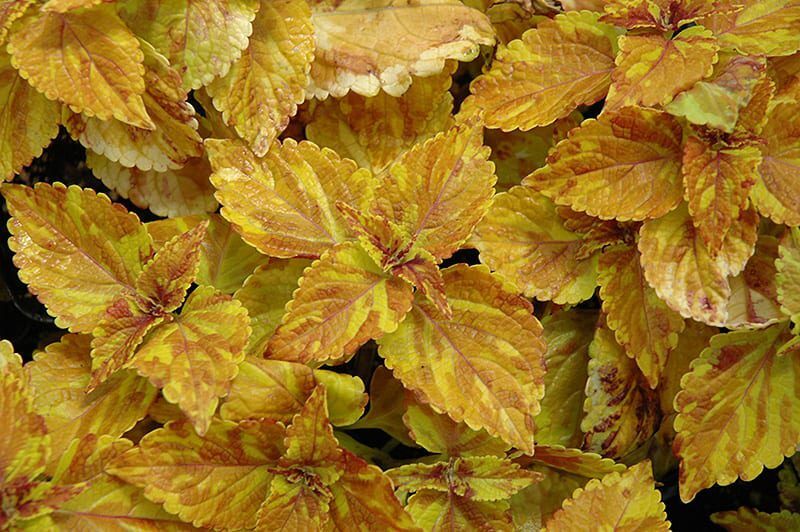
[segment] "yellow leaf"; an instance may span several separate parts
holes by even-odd
[[[74,112],[96,117],[101,120],[116,119],[136,127],[151,129],[155,127],[145,108],[142,96],[145,90],[143,55],[137,38],[124,24],[111,6],[98,6],[89,9],[63,13],[34,10],[16,23],[9,36],[8,50],[13,65],[28,82],[51,100],[58,100],[68,105]]]
[[[286,304],[292,300],[292,296],[305,269],[310,266],[311,262],[304,259],[270,259],[267,263],[260,266],[247,278],[241,288],[234,293],[234,298],[241,302],[248,312],[252,331],[246,351],[249,355],[261,357],[264,353],[270,340],[283,318]]]
[[[5,185],[2,189],[11,217],[9,247],[15,252],[14,263],[20,270],[20,278],[56,318],[56,325],[74,332],[90,332],[103,318],[107,307],[123,292],[134,292],[135,280],[152,251],[150,237],[136,215],[128,212],[121,206],[110,202],[107,196],[75,186],[67,187],[59,183],[52,185],[40,183],[33,188],[16,185]]]
[[[6,40],[7,35],[15,20],[24,15],[28,8],[36,2],[36,0],[2,0],[0,3],[0,46],[4,45]]]
[[[318,144],[332,149],[341,155],[357,162],[359,166],[379,173],[393,162],[402,152],[448,128],[452,121],[453,98],[450,92],[452,68],[446,68],[441,73],[430,77],[415,79],[407,91],[400,97],[393,97],[382,91],[373,97],[367,97],[351,92],[340,99],[327,99],[319,103],[314,110],[311,122],[307,125],[306,134],[308,139]]]
[[[209,83],[216,77],[225,75],[247,46],[249,37],[253,30],[252,24],[259,6],[259,0],[133,0],[120,4],[120,14],[128,26],[140,37],[153,45],[182,76],[184,90],[197,89]]]
[[[357,168],[352,161],[341,158],[334,152],[306,141],[299,143],[287,138],[282,144],[275,144],[264,159],[257,159],[240,144],[233,141],[207,141],[206,145],[215,171],[210,180],[217,189],[216,198],[223,206],[221,213],[242,236],[244,240],[266,255],[283,258],[300,257],[316,258],[335,244],[351,239],[351,231],[335,207],[336,200],[366,210],[371,203],[374,179],[369,171]]]
[[[3,371],[11,373],[19,377],[22,375],[23,361],[21,356],[15,352],[14,348],[10,341],[6,340],[0,340],[0,371]]]
[[[73,138],[81,142],[83,146],[127,168],[135,167],[141,170],[161,172],[179,169],[192,159],[202,155],[202,140],[197,130],[198,126],[194,108],[186,101],[187,93],[181,86],[181,78],[164,57],[154,50],[148,42],[140,41],[144,57],[144,71],[145,91],[142,95],[145,108],[154,125],[153,131],[149,131],[114,120],[104,120],[79,114],[72,114],[65,119],[65,125]]]
[[[683,193],[680,181],[682,127],[674,118],[664,112],[634,107],[604,113],[599,119],[587,120],[578,128],[571,131],[567,139],[559,143],[549,156],[547,165],[524,179],[523,184],[544,194],[560,205],[604,219],[641,220],[663,216],[678,205]]]
[[[800,514],[784,510],[776,513],[767,513],[748,508],[742,507],[735,511],[718,512],[711,515],[710,520],[730,532],[791,532],[800,528]]]
[[[481,428],[526,452],[533,450],[533,417],[540,411],[539,403],[544,393],[544,343],[541,338],[542,327],[531,312],[531,305],[498,277],[493,276],[485,266],[456,265],[443,270],[447,296],[454,315],[450,320],[430,303],[418,297],[411,311],[395,332],[378,340],[379,351],[400,381],[438,412],[446,413],[455,421],[462,421],[475,430]]]
[[[488,212],[476,228],[471,242],[480,252],[480,260],[513,282],[526,296],[544,300],[551,300],[559,304],[574,304],[591,297],[597,285],[597,255],[580,257],[583,244],[581,235],[568,229],[551,201],[528,187],[516,186],[507,192],[496,195]]]
[[[800,409],[799,393],[796,375],[800,351],[791,351],[781,356],[775,354],[790,337],[784,325],[776,325],[760,331],[737,331],[712,337],[711,344],[691,366],[691,372],[682,379],[680,392],[674,400],[678,415],[674,424],[677,434],[673,451],[680,459],[680,496],[685,503],[691,501],[698,492],[715,484],[727,485],[739,479],[751,480],[761,473],[764,467],[776,468],[786,456],[792,455],[800,438],[800,420],[786,413]]]
[[[104,2],[110,3],[116,0],[46,0],[42,8],[43,11],[52,11],[60,13],[65,13],[73,10],[91,7]]]
[[[431,490],[422,490],[410,497],[406,509],[420,527],[427,532],[442,532],[454,530],[481,530],[497,532],[509,532],[513,530],[508,503],[504,501],[475,501],[459,495],[450,493],[443,493]]]
[[[254,530],[261,532],[286,531],[317,531],[324,530],[323,525],[328,521],[329,503],[328,498],[303,483],[293,483],[281,476],[277,476],[270,485],[269,496],[258,511],[258,520]]]
[[[763,58],[742,56],[735,54],[721,54],[712,78],[695,83],[691,88],[680,93],[664,108],[672,114],[685,117],[691,124],[702,125],[732,133],[742,110],[750,101],[753,96],[756,85],[764,76],[766,63]]]
[[[687,320],[685,329],[680,333],[677,346],[669,353],[665,367],[662,373],[657,391],[660,399],[660,407],[665,416],[675,414],[674,403],[674,398],[680,390],[680,385],[682,377],[689,372],[691,362],[696,359],[709,344],[711,337],[719,333],[719,329],[702,324],[693,320]],[[667,423],[672,433],[672,422],[665,419],[662,423],[662,430]]]
[[[255,523],[257,510],[266,498],[273,475],[269,470],[282,454],[284,429],[281,424],[266,420],[243,421],[237,424],[229,421],[213,421],[205,435],[197,436],[188,420],[170,422],[165,427],[148,433],[137,446],[111,462],[105,470],[129,483],[143,488],[148,499],[163,504],[165,510],[196,526],[231,529],[251,528]]]
[[[30,86],[11,65],[10,57],[0,48],[0,124],[0,181],[9,180],[25,166],[41,154],[43,149],[58,133],[58,126],[61,117],[60,105],[46,98]]]
[[[590,105],[604,97],[610,84],[616,50],[617,32],[612,26],[598,22],[598,13],[576,12],[557,15],[554,19],[542,21],[536,28],[523,33],[522,38],[499,48],[488,73],[477,78],[471,85],[472,96],[465,101],[464,108],[468,112],[475,109],[483,109],[487,127],[509,131],[515,129],[528,130],[538,126],[544,126],[568,115],[580,105]]]
[[[775,262],[776,272],[777,296],[783,313],[789,316],[796,327],[800,327],[800,229],[792,228],[785,235],[781,241],[779,249],[779,259]]]
[[[673,2],[666,0],[607,0],[604,7],[605,11],[602,20],[631,30],[645,28],[662,31],[677,30],[680,26],[693,22],[717,9],[725,9],[711,0],[680,0]]]
[[[622,473],[612,473],[600,479],[591,480],[584,488],[576,490],[572,498],[564,502],[562,509],[554,514],[547,522],[544,530],[551,532],[596,529],[666,531],[670,530],[660,493],[655,487],[650,461],[645,461]]]
[[[647,380],[651,388],[656,388],[670,351],[677,345],[679,334],[684,328],[684,319],[664,303],[645,279],[638,250],[628,245],[620,245],[605,250],[599,260],[599,275],[600,293],[609,328],[614,332],[615,339],[629,357],[634,359]]]
[[[756,171],[761,162],[761,154],[754,145],[735,148],[718,147],[697,136],[693,135],[688,137],[684,145],[683,162],[682,170],[688,203],[694,226],[712,257],[718,253],[731,226],[748,204],[748,191],[756,179]]]
[[[237,372],[237,365],[244,357],[244,349],[250,333],[249,322],[246,310],[236,301],[210,287],[200,286],[185,301],[180,315],[154,329],[147,337],[136,353],[131,364],[142,375],[148,377],[155,386],[163,388],[162,393],[169,402],[176,403],[191,420],[198,432],[202,435],[207,430],[219,398],[227,394],[232,380]]]
[[[104,185],[115,191],[124,198],[128,198],[137,207],[150,209],[157,216],[181,216],[215,211],[218,205],[213,195],[214,189],[209,180],[211,169],[206,158],[195,158],[190,160],[181,168],[162,172],[141,170],[137,168],[127,168],[89,150],[86,156],[87,166],[91,169],[94,176],[102,180]]]
[[[410,285],[383,272],[356,243],[344,243],[332,248],[305,272],[291,302],[287,304],[286,313],[281,324],[269,342],[264,357],[307,363],[333,361],[349,358],[366,340],[375,339],[395,330],[410,308],[413,297]]]
[[[384,366],[379,366],[374,371],[370,381],[369,398],[369,411],[349,428],[358,429],[368,428],[382,430],[405,445],[411,447],[415,445],[416,438],[412,439],[408,427],[403,423],[414,424],[408,419],[403,419],[406,412],[405,390],[400,382],[392,376],[391,372]],[[423,447],[427,448],[425,437],[420,435]],[[436,448],[434,443],[433,452],[440,452]]]
[[[625,106],[640,105],[647,107],[660,106],[669,103],[675,95],[692,87],[695,83],[712,74],[714,65],[717,61],[717,52],[719,48],[711,32],[700,26],[695,26],[679,32],[673,39],[668,39],[659,34],[625,35],[619,39],[620,52],[616,59],[616,68],[612,74],[612,83],[607,97],[605,110],[617,110]]]
[[[540,444],[563,445],[569,447],[579,447],[583,437],[580,426],[585,398],[584,389],[587,378],[587,367],[589,362],[588,349],[598,317],[596,312],[574,310],[556,313],[543,318],[544,338],[547,348],[545,363],[547,370],[544,377],[545,395],[541,402],[541,412],[535,417],[536,433],[536,441]]]
[[[508,444],[497,438],[492,437],[484,430],[473,430],[464,423],[455,422],[447,415],[437,413],[428,405],[419,402],[413,399],[413,394],[406,393],[407,408],[400,423],[405,425],[412,440],[427,450],[433,453],[439,453],[447,457],[468,456],[503,456],[509,448]]]
[[[731,295],[728,305],[728,318],[724,326],[731,328],[762,328],[784,319],[778,298],[778,286],[777,280],[780,276],[776,269],[776,261],[779,256],[779,248],[777,239],[767,235],[761,235],[757,242],[755,252],[748,262],[744,270],[738,275],[730,279]]]
[[[767,121],[762,134],[764,141],[760,146],[764,160],[759,168],[758,177],[750,193],[751,200],[758,211],[776,222],[793,226],[800,225],[800,182],[796,178],[796,168],[800,163],[800,104],[793,101],[779,101],[769,110]]]
[[[416,145],[402,155],[383,175],[374,211],[395,222],[410,233],[411,239],[427,250],[439,261],[451,256],[469,236],[489,207],[496,178],[493,164],[488,161],[490,150],[483,145],[483,126],[477,118],[469,118],[421,144]]]
[[[642,226],[638,245],[645,277],[658,295],[668,306],[682,315],[712,325],[723,325],[728,319],[728,302],[732,292],[727,276],[740,273],[754,250],[757,237],[758,216],[750,210],[743,211],[727,234],[720,253],[713,259],[695,228],[685,205],[657,220],[648,221]]]
[[[446,298],[444,282],[439,268],[433,256],[424,249],[418,249],[414,257],[392,268],[392,274],[412,284],[418,292],[436,306],[446,317],[450,317],[452,313]]]
[[[583,448],[611,458],[621,458],[636,450],[654,434],[660,421],[660,414],[657,395],[647,385],[636,364],[616,341],[611,330],[601,322],[589,347],[588,379],[586,385],[585,416],[580,425],[584,433]]]
[[[251,418],[268,418],[287,423],[291,421],[293,416],[301,410],[304,404],[319,383],[323,383],[328,391],[327,396],[331,422],[335,425],[348,425],[356,421],[362,414],[367,401],[363,383],[359,378],[324,370],[313,370],[307,366],[298,363],[249,357],[239,367],[239,372],[231,384],[230,391],[220,411],[221,418],[236,421]]]
[[[723,46],[732,48],[745,55],[757,55],[778,56],[791,55],[800,49],[800,40],[796,39],[800,28],[800,3],[796,0],[737,0],[737,4],[743,5],[745,9],[715,14],[699,22],[710,29]]]
[[[34,361],[24,366],[30,381],[33,406],[44,418],[49,430],[54,459],[58,459],[66,450],[72,440],[90,433],[98,436],[105,435],[117,438],[133,427],[140,419],[144,418],[150,405],[155,398],[157,392],[146,380],[129,371],[119,372],[91,393],[84,392],[91,377],[90,336],[69,334],[34,355]]]
[[[158,249],[170,239],[207,221],[208,227],[201,246],[199,267],[195,282],[202,285],[210,285],[225,293],[234,293],[254,271],[259,265],[266,264],[270,261],[252,247],[243,242],[239,236],[225,220],[217,214],[199,215],[159,220],[146,224],[149,233],[153,238]]]
[[[59,470],[56,480],[59,484],[85,485],[84,490],[59,506],[57,510],[49,516],[56,530],[133,530],[151,532],[192,530],[191,526],[180,521],[177,516],[167,513],[158,505],[145,499],[141,489],[113,477],[104,471],[105,466],[131,448],[132,444],[129,440],[115,439],[110,436],[97,436],[90,433],[79,439],[75,439],[61,457]]]
[[[479,54],[479,45],[493,45],[494,32],[486,16],[456,0],[371,0],[313,0],[311,4],[316,43],[315,59],[311,71],[311,83],[307,90],[308,94],[324,100],[328,95],[342,97],[350,90],[365,96],[376,96],[381,89],[393,96],[401,96],[413,82],[411,76],[427,77],[443,71],[447,59],[470,61]]]
[[[309,80],[309,73],[313,56],[314,44],[310,10],[305,0],[261,0],[259,9],[253,24],[253,32],[248,46],[226,75],[212,82],[207,89],[217,110],[223,113],[225,123],[234,128],[259,157],[265,155],[275,138],[287,125],[305,96],[304,90]]]

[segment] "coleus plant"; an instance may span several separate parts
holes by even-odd
[[[12,253],[19,276],[66,333],[24,362],[7,341],[0,347],[0,518],[0,529],[529,530],[670,529],[657,484],[677,468],[679,495],[686,503],[706,488],[754,478],[794,453],[800,440],[800,222],[798,163],[800,4],[792,0],[717,2],[710,0],[523,1],[519,0],[30,0],[0,2],[0,163]],[[93,188],[31,182],[27,167],[59,132],[59,126],[86,149],[85,163],[119,203]],[[710,518],[730,530],[800,528],[796,455],[779,472],[780,513],[733,507]],[[479,260],[458,250],[476,247]]]

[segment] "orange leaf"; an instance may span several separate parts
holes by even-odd
[[[511,532],[513,529],[507,501],[475,501],[453,493],[443,493],[430,490],[421,490],[410,497],[406,509],[417,524],[427,531],[434,532],[442,532],[456,530],[481,530],[497,532]]]
[[[723,46],[732,48],[744,55],[757,55],[778,56],[791,55],[800,49],[796,36],[800,28],[800,3],[796,0],[737,0],[736,4],[742,5],[744,9],[736,10],[722,11],[700,21],[705,26],[710,28]]]
[[[287,430],[284,444],[286,449],[280,461],[281,467],[288,467],[300,469],[309,474],[318,475],[323,483],[327,486],[337,481],[340,475],[338,463],[342,458],[342,451],[333,433],[333,428],[330,422],[327,408],[326,395],[326,388],[322,385],[317,385],[305,402],[301,410],[292,419],[291,424]]]
[[[544,194],[560,205],[604,219],[641,220],[663,216],[678,205],[682,196],[680,176],[682,129],[680,124],[667,113],[635,107],[605,113],[598,119],[587,120],[578,128],[571,131],[567,139],[559,143],[548,157],[548,165],[525,178],[523,184]]]

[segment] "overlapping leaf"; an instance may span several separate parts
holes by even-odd
[[[733,48],[745,55],[765,55],[772,56],[789,55],[800,49],[800,42],[797,38],[797,32],[800,27],[800,3],[794,0],[742,0],[736,2],[744,7],[740,10],[722,11],[699,21],[705,26],[711,29],[719,41],[725,46]]]
[[[779,250],[779,258],[775,263],[777,270],[776,278],[777,290],[777,297],[780,303],[782,312],[789,316],[796,327],[800,326],[800,229],[792,228],[782,239]]]

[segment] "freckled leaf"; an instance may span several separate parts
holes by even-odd
[[[477,78],[471,85],[472,96],[465,102],[465,110],[480,109],[484,111],[487,127],[509,131],[518,128],[524,130],[546,125],[567,115],[580,105],[590,105],[604,97],[610,84],[616,50],[617,33],[612,26],[598,22],[598,13],[578,12],[558,15],[553,19],[541,22],[537,27],[524,33],[522,38],[500,46],[489,73]]]
[[[630,220],[641,220],[660,217],[676,207],[682,198],[680,175],[682,130],[677,120],[663,112],[635,107],[604,113],[599,119],[586,120],[552,151],[547,160],[547,165],[524,179],[523,184],[541,192],[560,205],[567,205],[572,209],[605,219]]]
[[[222,113],[226,123],[237,131],[258,156],[263,156],[278,134],[288,125],[290,117],[296,113],[297,105],[304,100],[304,90],[309,80],[308,75],[313,57],[314,43],[310,9],[304,0],[262,0],[253,24],[253,31],[247,47],[225,76],[214,81],[207,88],[215,107]]]
[[[151,253],[151,242],[146,230],[137,217],[119,205],[111,203],[105,195],[75,186],[67,187],[59,183],[52,185],[40,183],[33,188],[16,185],[5,185],[2,190],[11,215],[9,247],[15,252],[14,263],[20,270],[20,277],[56,318],[56,325],[77,332],[90,332],[103,318],[107,307],[124,291],[134,291],[135,280]]]
[[[544,358],[545,347],[541,337],[541,326],[532,313],[530,304],[499,278],[494,276],[483,266],[470,267],[457,265],[443,270],[447,297],[453,312],[452,318],[447,318],[429,302],[419,298],[396,332],[379,339],[380,352],[387,365],[404,384],[438,412],[444,412],[456,421],[462,421],[475,430],[480,428],[529,453],[533,446],[533,418],[540,410],[539,402],[543,396]]]
[[[137,127],[152,129],[154,125],[146,110],[142,97],[145,88],[143,54],[137,38],[120,19],[112,6],[97,6],[89,9],[65,13],[50,12],[33,9],[16,23],[9,36],[8,50],[13,65],[30,84],[50,99],[62,101],[75,112],[105,120],[113,118]]]
[[[265,357],[300,362],[320,362],[348,358],[366,341],[396,330],[400,322],[411,307],[413,295],[410,284],[386,274],[356,243],[344,243],[333,248],[307,270],[301,279],[292,301],[288,303],[283,321],[269,341]]]
[[[369,171],[357,168],[352,161],[341,158],[334,152],[306,141],[299,143],[288,139],[281,144],[274,145],[264,159],[257,159],[241,145],[232,141],[210,141],[205,143],[215,171],[211,179],[217,190],[216,198],[223,205],[222,214],[242,236],[244,240],[266,255],[283,258],[300,257],[315,258],[334,245],[351,238],[351,231],[334,205],[338,201],[366,209],[371,203],[374,179]]]
[[[470,61],[479,54],[479,45],[493,45],[494,33],[488,19],[479,11],[454,0],[419,0],[411,3],[406,0],[312,0],[311,5],[316,41],[315,59],[311,71],[311,85],[306,89],[309,94],[324,100],[328,95],[342,97],[350,90],[365,96],[376,96],[381,89],[393,96],[400,96],[407,90],[412,81],[411,75],[423,77],[437,74],[443,70],[447,59]]]
[[[120,4],[120,14],[125,22],[138,36],[147,41],[165,56],[182,77],[184,89],[197,89],[209,83],[217,76],[224,76],[246,47],[253,28],[252,22],[259,7],[259,0],[134,0]]]
[[[205,433],[218,403],[218,398],[227,394],[232,380],[237,371],[237,365],[244,357],[244,349],[250,333],[248,314],[240,303],[210,287],[200,286],[190,295],[178,316],[154,329],[139,348],[131,364],[142,375],[147,377],[156,387],[163,388],[162,393],[169,402],[176,403],[191,420],[199,433]]]
[[[567,228],[556,212],[556,208],[549,199],[527,187],[515,186],[507,192],[496,195],[487,214],[477,226],[470,242],[479,250],[482,262],[513,282],[526,296],[544,300],[551,300],[559,304],[574,304],[591,297],[597,285],[597,255],[580,256],[583,241],[580,234]]]

